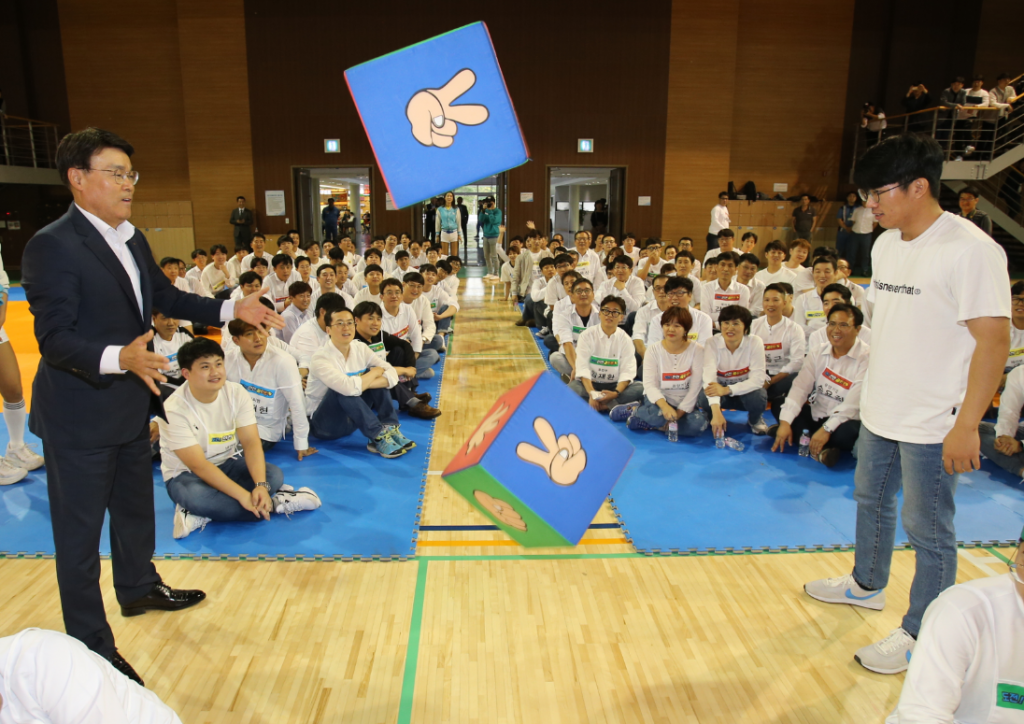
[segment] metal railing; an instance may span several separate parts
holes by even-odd
[[[977,188],[983,197],[1008,216],[1020,226],[1024,226],[1024,203],[1022,203],[1022,189],[1024,189],[1024,171],[1017,167],[1023,164],[1015,166],[1010,166],[1002,173],[970,183]]]
[[[963,106],[963,110],[939,106],[885,118],[885,129],[878,120],[873,120],[859,130],[854,139],[853,165],[850,172],[851,183],[856,162],[869,148],[889,136],[911,133],[918,133],[935,138],[943,147],[946,161],[961,160],[981,161],[994,159],[1012,147],[1024,143],[1024,97],[1020,96],[1008,110],[987,106]],[[1015,86],[1023,78],[1023,74],[1009,82]]]
[[[21,166],[39,168],[56,168],[56,152],[59,141],[58,126],[52,123],[9,115],[0,115],[0,164],[12,166]]]

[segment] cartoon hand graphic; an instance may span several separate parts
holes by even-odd
[[[489,110],[483,105],[469,104],[454,106],[450,105],[474,86],[476,79],[475,73],[469,69],[462,69],[443,88],[419,90],[408,102],[406,112],[414,138],[423,145],[444,148],[451,146],[458,129],[458,123],[469,125],[480,125],[489,118]]]
[[[503,415],[510,409],[506,403],[502,403],[500,407],[496,408],[480,425],[471,438],[467,446],[467,453],[471,453],[475,448],[482,444],[487,434],[495,429],[500,422]]]
[[[566,486],[574,484],[586,466],[586,455],[577,436],[571,433],[557,438],[551,425],[546,419],[538,417],[534,422],[534,429],[544,447],[544,450],[526,442],[520,442],[516,449],[518,457],[524,461],[538,466],[545,470],[550,479],[556,484]]]

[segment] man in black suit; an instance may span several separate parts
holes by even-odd
[[[230,222],[234,227],[234,233],[235,247],[244,246],[251,252],[251,248],[253,216],[251,211],[245,207],[246,201],[245,196],[238,196],[236,199],[237,208],[232,212]]]
[[[259,305],[258,294],[237,302],[206,299],[177,290],[155,264],[147,239],[128,222],[137,175],[131,164],[132,146],[113,133],[91,128],[64,137],[57,150],[58,171],[75,198],[66,215],[39,231],[27,244],[22,261],[23,282],[42,358],[34,381],[30,429],[43,440],[59,588],[66,631],[141,684],[141,679],[117,651],[105,613],[99,582],[100,562],[98,550],[104,515],[109,511],[114,588],[124,616],[138,615],[150,609],[177,610],[204,600],[204,592],[175,590],[163,583],[151,559],[155,549],[154,490],[148,422],[151,414],[163,415],[158,387],[169,360],[152,351],[151,313],[155,307],[168,316],[215,324],[237,317],[259,325],[284,326],[279,316]]]

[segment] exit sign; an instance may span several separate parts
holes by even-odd
[[[578,139],[578,153],[592,153],[594,149],[594,144],[593,139]]]
[[[340,153],[340,139],[324,139],[324,153]]]

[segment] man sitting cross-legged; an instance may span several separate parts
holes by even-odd
[[[574,282],[571,288],[568,305],[556,308],[553,319],[553,334],[561,350],[554,352],[548,357],[552,367],[563,376],[563,380],[568,384],[576,378],[575,370],[577,365],[577,358],[575,346],[582,332],[589,327],[596,327],[601,323],[597,308],[594,303],[593,286],[589,280],[581,277]],[[564,300],[559,304],[566,304]]]
[[[322,440],[333,440],[348,436],[358,430],[367,437],[367,450],[388,458],[394,458],[404,454],[416,444],[402,435],[399,429],[397,414],[388,390],[398,384],[398,374],[392,366],[383,360],[364,343],[356,339],[355,320],[351,310],[343,310],[325,313],[325,322],[330,335],[329,342],[316,351],[312,358],[306,393],[312,435]]]
[[[577,343],[575,368],[576,378],[570,381],[569,388],[588,401],[592,409],[599,411],[609,410],[611,403],[622,406],[637,402],[643,396],[643,385],[635,380],[637,370],[633,347],[629,336],[618,325],[625,315],[626,303],[620,296],[607,296],[599,307],[600,326],[588,328],[580,334]]]
[[[764,315],[753,321],[750,333],[762,339],[765,351],[766,378],[764,384],[768,403],[777,421],[780,417],[782,405],[803,363],[806,347],[805,335],[799,325],[783,315],[787,296],[786,290],[778,282],[767,285],[762,296]]]
[[[281,514],[318,508],[321,500],[305,486],[297,491],[283,484],[283,473],[276,466],[266,463],[252,403],[241,385],[228,381],[221,346],[207,338],[198,338],[182,346],[177,354],[184,382],[165,402],[166,421],[159,420],[163,476],[169,496],[176,504],[173,535],[181,539],[212,521],[248,521],[269,520],[271,511]]]
[[[860,433],[860,400],[862,383],[868,368],[870,347],[858,338],[858,331],[863,321],[863,314],[858,308],[842,303],[833,305],[829,311],[826,324],[830,343],[811,348],[781,410],[780,423],[769,428],[769,435],[775,435],[772,451],[783,451],[786,443],[793,445],[795,431],[806,430],[813,433],[810,439],[810,456],[828,467],[834,466],[844,451],[852,451]]]
[[[225,366],[229,380],[240,384],[250,397],[256,414],[260,437],[264,451],[274,447],[285,435],[289,414],[291,413],[294,448],[300,461],[318,451],[308,445],[309,428],[306,414],[302,379],[294,359],[286,353],[269,345],[268,336],[263,330],[236,318],[228,323],[228,331],[236,347],[225,355]]]
[[[410,416],[422,419],[432,419],[440,415],[441,411],[427,404],[431,399],[430,393],[417,393],[416,360],[415,354],[409,342],[382,330],[382,308],[374,302],[361,302],[353,311],[356,322],[356,340],[363,342],[384,361],[391,365],[399,376],[399,383],[390,389],[392,398],[399,404],[399,410],[407,412]]]
[[[422,329],[416,313],[411,306],[402,301],[404,296],[404,284],[396,279],[388,277],[381,285],[381,294],[383,299],[382,312],[382,326],[385,331],[409,342],[416,354],[416,378],[427,379],[434,377],[435,372],[431,367],[440,360],[439,353],[435,349],[424,348]]]
[[[1000,398],[997,423],[982,422],[979,426],[981,452],[1000,467],[1018,477],[1024,478],[1024,446],[1021,442],[1024,437],[1024,430],[1021,426],[1021,411],[1024,406],[1024,366],[1018,366],[1013,368],[1006,377],[1006,383]]]

